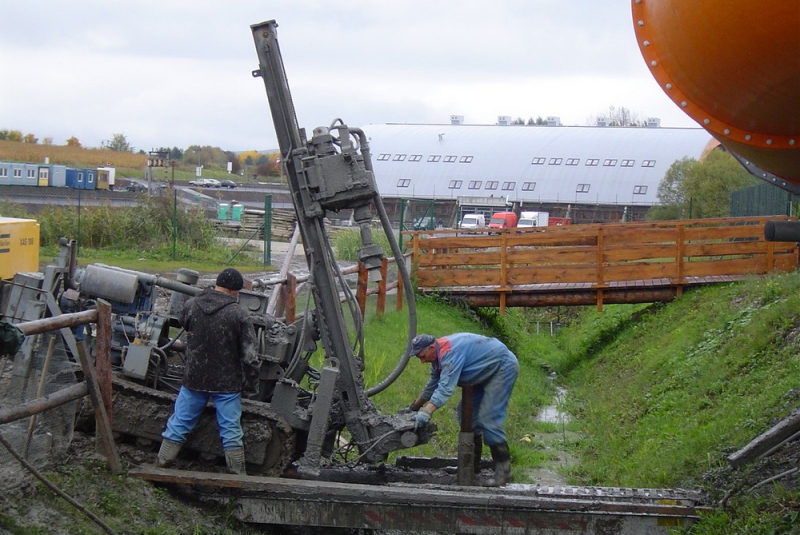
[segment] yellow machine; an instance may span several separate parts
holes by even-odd
[[[35,220],[0,217],[0,279],[12,279],[17,272],[35,272],[39,270],[39,252],[40,232],[39,223]]]

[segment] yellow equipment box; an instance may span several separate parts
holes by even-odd
[[[17,272],[39,272],[39,256],[40,224],[35,220],[0,217],[0,279],[12,279]]]

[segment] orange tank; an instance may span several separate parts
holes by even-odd
[[[637,41],[643,56],[655,79],[673,101],[726,147],[764,170],[793,183],[800,183],[800,1],[789,0],[632,0],[632,15]]]

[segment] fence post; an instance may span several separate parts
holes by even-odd
[[[384,257],[381,262],[381,279],[378,284],[377,305],[377,314],[379,317],[384,315],[386,299],[388,270],[388,260]]]
[[[109,425],[112,426],[112,391],[111,380],[110,343],[112,334],[111,319],[111,304],[104,300],[98,298],[97,303],[97,334],[95,342],[96,346],[96,366],[99,386],[102,399],[106,409]]]
[[[286,282],[283,286],[282,290],[284,294],[283,301],[283,307],[285,312],[284,316],[288,324],[289,323],[293,323],[296,319],[297,277],[291,274],[287,274],[287,278]]]
[[[356,297],[362,318],[364,318],[366,314],[366,303],[368,279],[367,271],[363,262],[359,262],[358,271],[358,279]]]
[[[398,267],[397,281],[396,290],[396,310],[399,311],[403,309],[403,292],[404,294],[403,279]],[[401,262],[405,262],[405,255],[402,255],[399,261]],[[410,272],[410,268],[408,271]]]

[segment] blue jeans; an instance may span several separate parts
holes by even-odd
[[[241,396],[240,392],[228,393],[211,393],[195,391],[182,386],[176,400],[173,414],[168,421],[162,437],[182,445],[197,423],[210,397],[216,410],[216,416],[223,447],[224,450],[243,447],[243,431],[240,423],[242,411]]]
[[[483,435],[484,443],[489,446],[495,446],[508,442],[504,427],[510,397],[519,372],[519,365],[515,356],[511,353],[509,358],[505,359],[498,370],[486,383],[473,386],[473,428],[475,433]],[[461,403],[459,403],[457,412],[459,423],[461,420]]]

